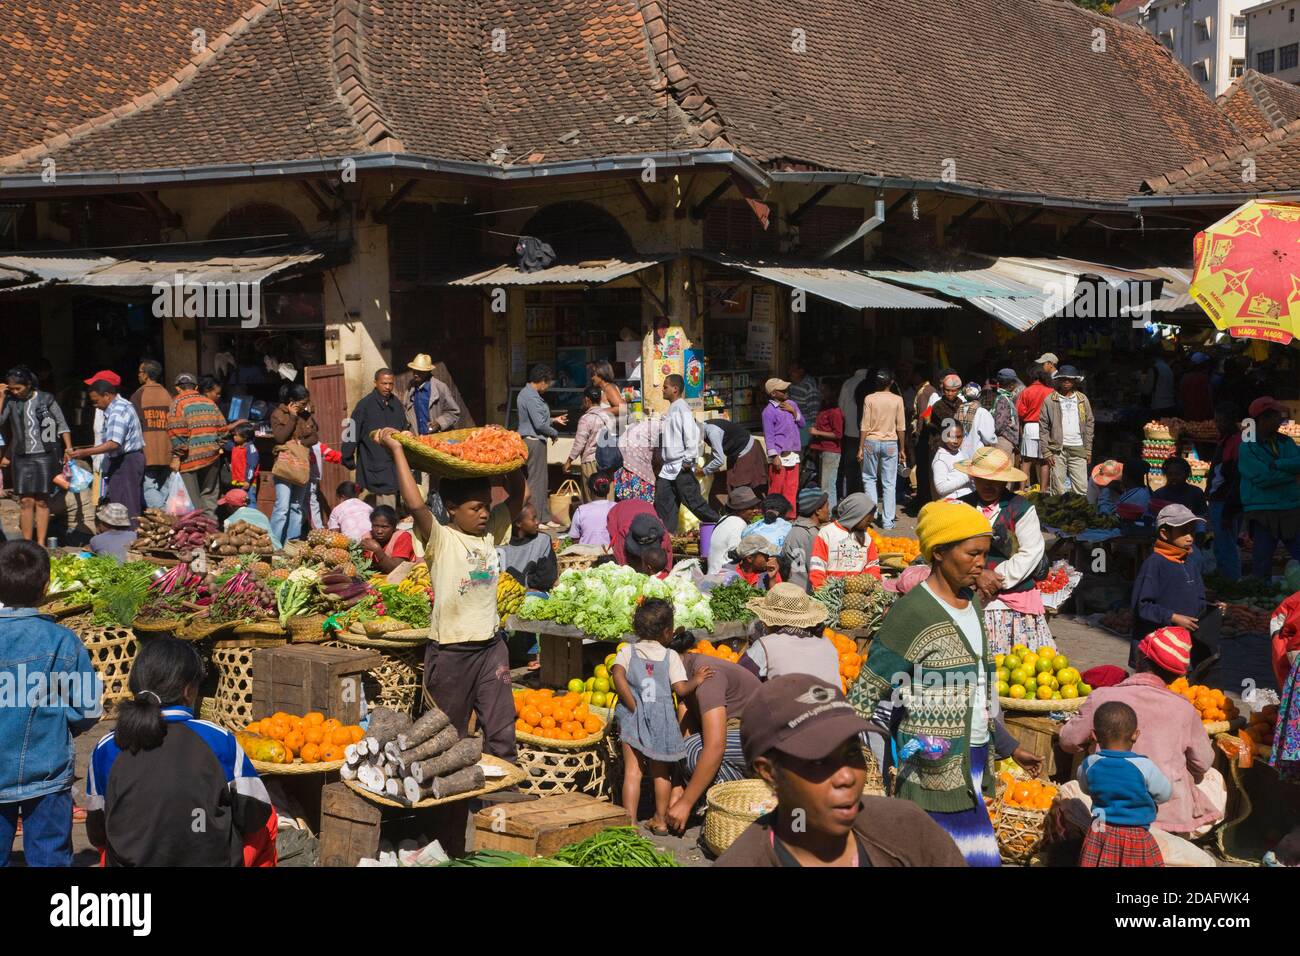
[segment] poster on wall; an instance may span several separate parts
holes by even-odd
[[[653,333],[652,362],[650,387],[657,388],[661,387],[666,377],[671,374],[684,375],[685,369],[685,353],[692,345],[681,326],[671,325],[657,325]]]
[[[685,397],[689,400],[701,398],[704,385],[704,357],[703,350],[697,349],[688,349],[685,353],[684,367],[685,391]]]
[[[755,289],[752,296],[752,312],[748,327],[746,357],[748,361],[762,365],[770,365],[774,359],[776,330],[775,325],[775,304],[772,289]]]
[[[751,286],[740,282],[724,283],[714,282],[705,284],[706,311],[709,318],[749,318],[751,310]]]

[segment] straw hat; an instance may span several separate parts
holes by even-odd
[[[803,628],[812,628],[824,622],[829,614],[826,606],[814,600],[799,586],[788,583],[776,584],[763,598],[754,598],[747,601],[747,608],[752,612],[766,625],[775,627],[788,626]]]
[[[1091,477],[1094,483],[1102,488],[1123,477],[1123,463],[1113,459],[1109,459],[1094,467],[1091,473]]]
[[[414,359],[407,364],[408,369],[420,372],[433,372],[434,365],[429,354],[425,353],[418,353]]]
[[[1008,452],[994,446],[987,446],[978,450],[970,461],[956,463],[954,467],[959,471],[972,477],[1001,482],[1017,482],[1029,480],[1027,473],[1015,467]]]

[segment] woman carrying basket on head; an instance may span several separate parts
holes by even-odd
[[[1000,448],[987,447],[977,451],[971,461],[958,463],[955,467],[973,480],[976,494],[976,507],[991,524],[992,537],[984,568],[975,585],[981,599],[990,653],[1010,655],[1013,645],[1022,644],[1034,652],[1043,647],[1055,650],[1042,599],[1035,583],[1046,573],[1046,550],[1036,510],[1027,498],[1011,492],[1009,484],[1029,480],[1025,472],[1012,466],[1011,456]]]

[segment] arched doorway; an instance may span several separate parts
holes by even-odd
[[[625,230],[612,215],[595,205],[578,201],[566,201],[550,205],[537,212],[523,227],[522,234],[543,240],[552,246],[559,261],[570,262],[633,255],[635,249]]]

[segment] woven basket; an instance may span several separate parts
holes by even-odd
[[[249,761],[257,772],[262,775],[292,775],[318,773],[324,773],[338,770],[343,764],[344,760],[304,763],[298,758],[293,763],[283,764],[252,760],[250,757]]]
[[[262,620],[241,623],[235,627],[233,633],[237,636],[263,635],[269,637],[284,637],[287,632],[274,620]]]
[[[354,647],[399,650],[419,650],[423,655],[423,645],[429,641],[428,630],[409,631],[388,631],[376,636],[363,635],[351,630],[335,632],[332,636],[332,642]],[[408,638],[398,635],[414,635]]]
[[[254,649],[280,646],[286,643],[280,639],[250,637],[216,642],[212,650],[212,661],[218,675],[216,698],[216,722],[232,730],[241,730],[255,719],[253,711],[253,685],[252,662]]]
[[[1035,855],[1040,851],[1047,839],[1047,819],[1052,810],[1040,810],[1011,806],[1005,802],[1006,787],[998,780],[996,784],[996,795],[988,808],[1003,863],[1014,865],[1028,865]]]
[[[560,555],[556,557],[558,569],[560,573],[571,570],[586,570],[591,568],[599,558],[604,556],[600,554],[572,554],[570,555]]]
[[[288,621],[289,642],[297,644],[306,643],[322,643],[329,637],[323,629],[323,625],[327,619],[324,615],[313,614],[295,616]]]
[[[481,789],[441,799],[426,799],[414,804],[396,801],[384,796],[378,795],[362,786],[355,780],[342,780],[353,791],[374,803],[384,806],[412,809],[421,809],[471,799],[500,790],[523,784],[525,775],[521,768],[495,756],[484,754],[478,764],[495,766],[505,770],[505,776],[487,779],[485,786]]]
[[[504,464],[489,464],[466,461],[433,449],[408,432],[399,432],[393,436],[403,446],[409,463],[415,468],[445,477],[478,477],[508,474],[524,466],[527,457],[522,457]],[[439,433],[439,438],[451,441],[464,440],[479,428],[464,428]]]
[[[571,793],[581,793],[597,796],[606,794],[606,761],[603,732],[584,741],[576,742],[550,740],[516,732],[518,745],[517,764],[528,775],[519,784],[519,791],[526,793],[535,793],[542,796]]]
[[[1081,709],[1087,697],[1077,697],[1072,699],[1046,700],[1039,700],[1019,699],[999,696],[999,702],[1004,710],[1034,713],[1047,713],[1058,712],[1071,713]]]
[[[243,622],[239,621],[211,622],[203,612],[191,617],[175,632],[175,636],[183,640],[194,642],[202,641],[233,630]]]
[[[384,662],[378,667],[365,672],[365,695],[367,703],[372,706],[382,705],[413,717],[425,708],[416,706],[425,700],[422,694],[424,655],[424,647],[414,647],[407,641],[394,646],[379,639],[366,639],[344,632],[336,634],[322,646],[339,648],[358,647],[379,649]]]
[[[369,637],[383,637],[386,633],[408,630],[407,624],[392,617],[381,617],[364,623],[362,627],[363,633]]]
[[[75,602],[70,600],[52,602],[42,606],[38,609],[40,613],[52,616],[57,620],[61,620],[82,614],[91,609],[92,605],[90,601]]]
[[[64,622],[72,629],[85,647],[95,670],[103,683],[102,699],[105,718],[115,711],[117,703],[132,696],[128,688],[130,668],[139,650],[140,641],[131,629],[114,625],[104,626],[95,624],[90,614]]]
[[[720,855],[739,837],[747,827],[761,816],[775,808],[777,803],[776,796],[766,782],[759,779],[745,779],[738,781],[727,781],[713,785],[706,793],[706,810],[702,834],[706,848],[715,856]]]
[[[181,631],[188,622],[188,618],[178,618],[143,620],[138,618],[131,624],[137,634],[162,635],[174,635]]]

